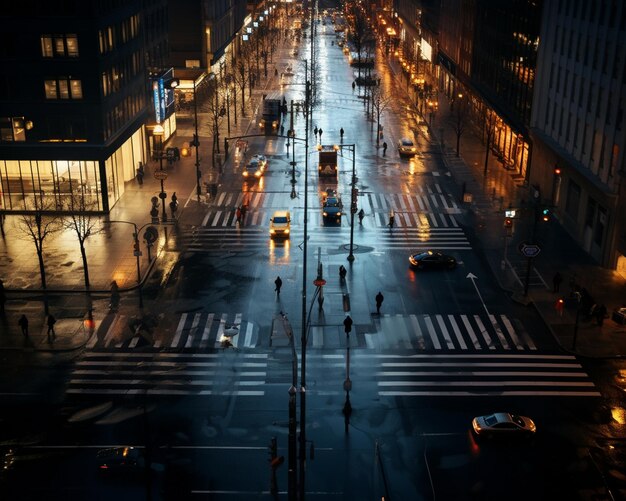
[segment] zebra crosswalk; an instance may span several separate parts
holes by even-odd
[[[462,212],[451,195],[443,192],[437,183],[434,189],[430,186],[417,188],[421,193],[402,194],[386,193],[363,193],[359,205],[368,216],[363,221],[364,227],[376,227],[383,228],[387,226],[389,210],[393,210],[395,214],[395,226],[399,228],[417,228],[424,230],[439,228],[459,229],[459,223],[454,216]],[[236,209],[244,204],[248,204],[248,212],[245,217],[245,227],[267,227],[274,211],[286,208],[286,194],[278,192],[222,192],[218,196],[210,211],[208,211],[202,223],[202,227],[237,227]],[[321,210],[313,206],[308,212],[308,220],[315,226],[323,226]],[[292,214],[292,223],[297,226],[302,226],[304,219],[304,211],[299,207],[289,207]],[[349,225],[349,213],[340,223],[344,226]]]
[[[192,395],[198,396],[217,395],[264,396],[263,385],[266,377],[267,354],[257,353],[228,352],[230,357],[223,357],[225,352],[209,353],[157,353],[99,352],[87,351],[75,364],[66,388],[66,393],[70,395],[108,395],[112,396],[153,395],[171,396]],[[237,365],[237,371],[232,370],[233,364]]]
[[[180,314],[173,335],[164,338],[144,330],[135,331],[130,325],[134,325],[133,320],[122,314],[116,314],[107,322],[102,322],[96,334],[91,337],[86,346],[89,350],[100,349],[133,349],[147,344],[155,349],[188,350],[203,350],[227,346],[242,349],[255,347],[258,340],[258,329],[253,322],[243,320],[241,312],[231,316],[227,313],[188,312]]]
[[[353,391],[372,392],[372,387],[379,397],[490,397],[601,397],[600,393],[576,358],[570,355],[530,353],[522,354],[402,354],[356,351],[351,354],[351,378],[359,383]],[[76,396],[102,395],[130,397],[148,395],[171,396],[220,396],[261,397],[278,392],[284,393],[284,387],[292,378],[291,359],[284,354],[237,352],[227,350],[213,353],[161,353],[86,352],[75,364],[66,387],[66,394]],[[308,381],[307,393],[313,396],[342,395],[347,360],[344,352],[338,350],[330,354],[310,353],[307,357]]]
[[[403,229],[400,238],[393,232],[360,228],[355,237],[356,244],[362,247],[373,244],[372,249],[378,251],[397,250],[436,249],[441,251],[472,250],[471,244],[461,228],[456,227],[422,229],[408,228]],[[221,228],[199,227],[187,229],[181,232],[180,242],[186,252],[222,252],[263,251],[277,244],[271,243],[268,230],[264,228],[246,226],[242,228]],[[308,230],[308,246],[330,247],[336,248],[342,244],[348,244],[350,237],[349,232],[339,227],[318,228],[314,227]],[[297,223],[292,214],[292,223],[290,239],[280,242],[281,246],[299,245],[304,239],[303,227]]]
[[[356,337],[359,347],[378,351],[402,349],[435,352],[490,352],[537,351],[537,346],[518,319],[510,319],[507,315],[451,314],[396,315],[384,314],[374,320],[376,332],[357,332]],[[323,348],[327,340],[324,326],[312,326],[310,336],[312,348]],[[331,342],[335,338],[333,330],[329,335]]]
[[[516,396],[543,397],[601,397],[600,393],[579,362],[571,355],[539,353],[513,354],[415,354],[375,353],[357,350],[350,355],[350,376],[353,381],[358,381],[352,391],[371,391],[372,386],[379,397],[487,397],[492,398]],[[307,357],[309,387],[307,393],[314,396],[340,395],[344,393],[342,384],[346,374],[346,355],[338,351],[334,353],[310,353]],[[277,384],[289,381],[290,376],[288,360],[277,360],[271,357],[268,361],[268,382]]]
[[[514,396],[581,397],[600,397],[600,393],[575,357],[570,355],[516,354],[484,355],[407,355],[378,355],[379,370],[376,374],[378,391],[380,397],[413,397],[436,396],[470,397],[475,396],[502,397]],[[360,354],[361,357],[368,358],[368,354]]]
[[[404,349],[426,352],[491,352],[536,352],[538,347],[519,319],[511,318],[504,314],[383,314],[373,318],[371,333],[356,329],[352,337],[355,347],[366,350],[381,351]],[[244,319],[242,313],[184,312],[175,317],[168,332],[149,334],[143,332],[137,333],[129,327],[129,318],[122,314],[117,314],[107,322],[103,322],[87,344],[88,350],[133,350],[137,348],[149,348],[157,350],[204,352],[225,347],[253,350],[265,344],[259,337],[259,325]],[[346,336],[337,336],[337,325],[311,325],[309,336],[309,346],[314,349],[334,349],[346,346]]]

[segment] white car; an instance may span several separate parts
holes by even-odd
[[[411,139],[404,137],[406,138],[401,138],[398,142],[398,149],[400,156],[413,156],[417,153],[417,149],[415,145]]]
[[[476,417],[472,420],[472,427],[477,436],[502,436],[531,435],[536,432],[536,426],[531,418],[504,412],[499,412],[488,415]]]

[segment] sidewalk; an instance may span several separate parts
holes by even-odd
[[[440,93],[438,110],[431,126],[425,117],[420,115],[414,103],[409,103],[416,135],[427,129],[430,142],[439,145],[444,165],[450,170],[458,190],[458,199],[463,201],[463,193],[470,194],[473,201],[463,204],[470,213],[467,230],[477,240],[474,246],[482,251],[493,274],[500,286],[513,300],[534,307],[543,319],[557,342],[565,350],[584,357],[615,358],[626,357],[626,326],[611,319],[614,310],[626,306],[626,279],[616,272],[600,267],[569,237],[556,220],[538,224],[537,241],[541,248],[540,254],[533,259],[527,294],[525,296],[527,261],[518,250],[518,245],[528,241],[526,237],[531,234],[529,216],[516,218],[513,233],[505,245],[504,210],[509,207],[519,209],[529,193],[521,178],[513,171],[508,171],[490,154],[486,177],[484,171],[485,147],[469,126],[460,138],[460,157],[456,156],[456,134],[448,123],[450,108],[447,98]],[[577,301],[570,296],[570,281],[588,290],[596,304],[606,304],[609,318],[600,326],[581,312],[577,317]],[[553,292],[552,279],[556,271],[560,272],[563,282],[558,293]],[[389,60],[389,66],[398,81],[404,78],[396,62]],[[560,315],[556,308],[559,298],[563,298],[565,307]]]
[[[161,167],[159,161],[149,161],[145,167],[145,174],[142,185],[134,179],[126,183],[124,192],[107,217],[102,217],[103,231],[90,237],[86,242],[86,250],[90,281],[89,291],[94,303],[95,329],[107,314],[111,280],[118,282],[122,296],[138,287],[139,277],[143,284],[149,277],[156,259],[164,252],[172,252],[169,243],[176,235],[178,229],[201,224],[207,210],[205,182],[215,182],[219,185],[222,173],[219,164],[223,157],[223,142],[216,166],[212,166],[211,150],[212,142],[211,132],[202,125],[199,129],[200,139],[199,155],[202,195],[198,201],[196,189],[196,159],[193,147],[190,155],[170,164],[163,159],[163,169],[169,174],[163,185],[167,197],[165,204],[167,223],[152,223],[150,214],[151,198],[161,192],[161,184],[152,174]],[[56,298],[56,303],[49,308],[58,320],[56,325],[57,339],[53,344],[47,343],[43,302],[44,297],[37,256],[33,242],[19,237],[20,233],[16,228],[18,216],[8,216],[4,222],[5,237],[0,239],[0,277],[3,281],[7,298],[6,314],[0,317],[0,348],[12,349],[57,350],[80,348],[90,338],[83,322],[87,309],[83,265],[76,236],[65,231],[49,235],[44,242],[44,257],[47,285],[44,296]],[[226,119],[220,125],[220,139],[247,134],[255,122],[257,111],[266,89],[277,86],[273,68],[288,57],[291,40],[284,39],[274,56],[274,62],[268,65],[268,78],[264,79],[261,65],[261,82],[253,90],[251,98],[246,90],[246,117],[241,117],[239,101],[237,125],[231,120],[229,135]],[[192,121],[181,119],[175,134],[162,147],[179,147],[190,142],[195,131]],[[154,226],[160,235],[152,250],[150,262],[143,236],[146,226]],[[27,315],[30,325],[29,339],[24,339],[16,322],[23,312]],[[139,229],[141,254],[138,261],[133,252],[134,225]],[[174,221],[169,205],[173,192],[178,196],[178,209]],[[204,118],[198,117],[199,124],[208,123],[208,113]],[[162,217],[162,205],[158,217]]]

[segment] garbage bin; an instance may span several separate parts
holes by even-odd
[[[613,311],[612,318],[612,320],[621,325],[626,325],[626,307],[622,307]]]

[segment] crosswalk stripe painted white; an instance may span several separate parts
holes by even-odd
[[[455,334],[455,336],[462,350],[467,350],[467,346],[458,326],[456,322],[456,320],[452,314],[448,315],[448,319],[450,323]]]
[[[479,331],[483,338],[488,348],[493,350],[497,348],[496,347],[489,335],[479,315],[474,315],[474,319],[477,325],[478,325]]]
[[[431,318],[427,315],[424,319],[429,334],[433,345],[436,350],[440,350],[441,349],[441,345],[437,337],[437,335],[433,324]]]
[[[508,318],[504,315],[500,315],[501,321],[505,327],[506,330],[509,335],[517,349],[523,349],[523,346],[512,325]]]
[[[435,317],[443,335],[447,345],[448,349],[454,349],[454,344],[448,332],[448,330],[441,315],[435,315]]]
[[[461,315],[461,318],[465,327],[466,331],[469,335],[475,349],[481,349],[481,345],[472,328],[468,318],[467,315]]]
[[[179,342],[182,335],[182,331],[184,327],[187,316],[187,313],[183,313],[180,319],[172,342],[171,345],[172,349],[177,347]]]
[[[508,350],[511,348],[510,347],[507,340],[502,331],[497,321],[496,320],[495,316],[490,314],[489,319],[500,342],[500,343],[504,349]]]
[[[412,329],[414,332],[417,339],[417,345],[418,349],[425,349],[426,345],[423,333],[417,319],[416,315],[412,314],[409,317]]]
[[[211,328],[213,322],[214,314],[215,313],[210,313],[207,317],[200,344],[200,348],[206,348],[208,345],[208,341]]]

